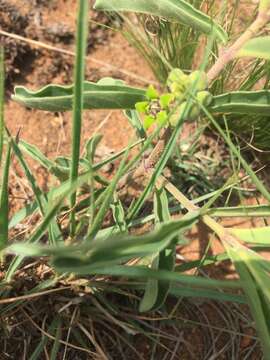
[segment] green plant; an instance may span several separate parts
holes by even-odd
[[[241,181],[234,174],[220,189],[199,199],[190,200],[162,174],[174,151],[184,121],[197,121],[201,113],[211,121],[228,145],[231,152],[266,201],[270,202],[269,191],[240,153],[239,149],[232,141],[229,133],[223,130],[216,120],[216,114],[227,119],[227,114],[269,113],[269,90],[251,91],[236,91],[219,95],[207,89],[233,59],[247,55],[269,59],[269,37],[253,38],[270,20],[270,4],[262,2],[258,16],[248,29],[222,54],[208,71],[204,72],[211,49],[207,49],[205,58],[200,68],[188,76],[180,69],[171,69],[167,81],[168,88],[160,95],[152,86],[145,90],[128,86],[121,81],[109,78],[102,79],[97,83],[83,82],[86,14],[87,10],[84,0],[79,0],[77,55],[74,86],[62,86],[50,85],[36,92],[20,87],[15,88],[14,100],[29,107],[50,111],[64,111],[73,110],[73,149],[71,158],[49,160],[35,147],[20,140],[16,142],[6,129],[5,136],[7,146],[5,168],[1,188],[1,220],[7,219],[7,180],[11,149],[21,164],[35,196],[35,201],[13,216],[9,222],[9,229],[20,223],[28,216],[37,212],[40,217],[36,227],[24,241],[9,243],[6,236],[6,228],[1,229],[1,246],[4,251],[15,255],[6,272],[5,283],[10,282],[24,258],[47,256],[58,277],[71,273],[86,278],[97,275],[103,275],[142,279],[144,294],[140,304],[140,311],[156,310],[162,307],[169,293],[179,297],[204,297],[248,303],[252,312],[266,357],[270,350],[269,310],[270,306],[269,278],[270,262],[256,251],[258,245],[262,249],[269,247],[269,226],[249,229],[232,229],[223,227],[213,216],[270,216],[269,206],[245,207],[218,209],[214,207],[215,201],[225,190],[234,188]],[[122,109],[135,129],[139,139],[133,139],[125,150],[99,163],[94,163],[94,156],[100,137],[96,136],[90,139],[85,146],[85,152],[80,157],[81,110],[92,109]],[[207,35],[210,45],[215,46],[215,40],[225,42],[227,38],[225,31],[209,17],[184,1],[162,0],[159,8],[156,1],[96,0],[96,8],[101,10],[134,11],[165,17],[181,22]],[[175,254],[177,246],[186,244],[184,233],[199,221],[203,221],[221,240],[226,252],[213,259],[207,256],[182,267],[175,266]],[[212,262],[224,261],[230,259],[235,266],[241,280],[218,280],[182,273],[187,269],[202,268]],[[59,185],[44,193],[38,186],[24,158],[24,152],[40,163],[59,181]],[[139,196],[127,209],[120,193],[128,184],[142,178],[147,178],[147,184]],[[106,164],[122,157],[119,168],[110,182],[100,176],[99,170]],[[154,230],[141,236],[131,235],[128,230],[136,224],[141,224],[154,219]],[[139,213],[152,192],[154,192],[154,213],[147,217],[139,218]],[[179,219],[172,219],[171,215],[173,211],[171,198],[181,207],[189,211]],[[113,225],[103,229],[105,216],[112,209]],[[145,132],[151,123],[156,123],[156,129],[149,135]],[[129,156],[131,147],[139,147],[138,152],[133,158]],[[50,326],[50,332],[60,326],[56,319]],[[71,212],[70,223],[59,222]],[[141,160],[147,148],[152,151],[147,159]],[[41,243],[44,234],[48,234],[49,242]],[[145,114],[144,120],[139,116],[140,111]],[[157,143],[152,149],[152,143],[156,138]],[[133,289],[133,282],[126,286]],[[69,236],[65,240],[65,229]],[[136,265],[129,263],[137,259]],[[49,281],[44,287],[52,286]],[[197,206],[203,200],[204,206]],[[240,294],[241,289],[245,295]]]
[[[161,10],[159,16],[154,16],[155,12],[151,13],[144,9],[144,4],[139,8],[135,5],[124,2],[124,5],[103,2],[96,2],[105,8],[114,8],[122,19],[123,23],[121,31],[124,37],[136,48],[149,64],[155,76],[162,85],[166,84],[167,77],[172,68],[181,68],[188,74],[201,62],[203,53],[202,47],[207,40],[199,27],[187,26],[189,20],[182,23],[174,21],[178,15],[174,15],[166,17]],[[244,91],[251,91],[258,82],[263,82],[266,90],[269,86],[269,59],[264,57],[251,63],[247,66],[243,66],[243,60],[234,58],[210,84],[210,92],[217,95],[225,93],[234,88]],[[251,149],[261,151],[269,149],[269,114],[250,114],[249,119],[250,126],[246,128],[246,115],[231,113],[227,113],[228,128],[242,141],[248,144]],[[238,30],[235,26],[236,14],[241,11],[241,5],[239,1],[234,2],[233,11],[230,3],[225,4],[219,9],[219,3],[211,0],[205,1],[189,1],[197,10],[201,8],[212,18],[218,17],[227,29],[229,36],[235,37]],[[206,67],[212,66],[219,54],[219,46],[216,40]],[[178,4],[177,14],[181,15],[186,9],[188,3],[183,1]],[[123,9],[135,10],[136,6],[139,13],[122,12]],[[168,8],[174,9],[174,2],[168,2]],[[248,55],[249,49],[245,49],[242,55]],[[232,79],[237,79],[237,84],[232,84]],[[218,123],[223,124],[222,116]]]

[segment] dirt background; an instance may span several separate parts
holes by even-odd
[[[76,1],[69,0],[53,1],[0,1],[1,29],[66,50],[74,51],[74,40],[76,9]],[[110,21],[105,16],[91,12],[90,32],[88,42],[88,52],[89,58],[86,69],[86,81],[96,81],[102,77],[111,76],[122,79],[133,85],[142,85],[141,81],[135,77],[154,79],[143,60],[125,41],[119,33],[114,33],[110,30],[106,31],[94,22],[110,25]],[[47,51],[40,48],[36,49],[26,43],[15,41],[9,38],[1,37],[1,42],[8,45],[7,55],[8,99],[14,85],[22,85],[34,90],[51,83],[60,84],[72,84],[74,58],[55,51]],[[70,113],[54,114],[33,110],[26,109],[16,103],[8,101],[5,113],[6,122],[14,135],[20,129],[22,138],[35,144],[50,157],[56,156],[60,152],[67,155],[70,151]],[[104,138],[104,144],[113,149],[118,150],[128,143],[128,139],[132,133],[127,121],[116,111],[109,113],[105,111],[85,111],[84,118],[82,144],[94,133],[104,119],[110,116],[101,128]],[[124,74],[124,69],[134,74],[135,78],[131,79]],[[95,64],[93,63],[101,61],[104,65]]]
[[[70,154],[71,148],[71,112],[59,113],[53,113],[28,109],[10,100],[15,85],[22,85],[32,90],[36,90],[48,84],[72,84],[74,57],[60,53],[62,49],[74,52],[75,48],[75,41],[74,36],[76,25],[76,1],[72,0],[51,1],[8,1],[0,0],[0,25],[2,30],[13,34],[17,34],[28,40],[34,40],[57,48],[60,51],[51,51],[38,46],[34,46],[28,42],[0,35],[0,41],[6,48],[6,95],[5,120],[8,127],[14,137],[19,132],[21,138],[37,147],[49,158]],[[105,29],[102,25],[107,26],[113,25],[105,15],[91,11],[90,19],[86,71],[86,81],[96,81],[103,77],[109,76],[122,79],[132,85],[139,86],[144,86],[145,82],[154,80],[153,76],[143,60],[136,52],[123,38],[120,33]],[[81,147],[83,149],[85,142],[97,132],[102,133],[103,138],[99,147],[99,156],[104,157],[125,147],[129,142],[134,133],[128,122],[120,111],[84,111]],[[25,199],[21,199],[22,192],[31,197],[27,184],[21,179],[23,174],[20,168],[15,165],[12,170],[11,203],[12,213],[25,204]],[[29,164],[36,175],[39,185],[46,191],[50,180],[42,166],[27,158]]]
[[[19,132],[21,138],[37,146],[49,158],[69,154],[71,146],[71,113],[52,113],[28,109],[10,100],[14,85],[22,85],[35,90],[50,83],[61,84],[68,84],[72,83],[74,57],[62,54],[61,49],[73,51],[75,46],[74,38],[77,1],[73,0],[0,0],[0,26],[2,30],[58,48],[60,51],[53,51],[31,44],[27,41],[17,40],[10,36],[0,36],[0,41],[6,48],[6,95],[5,120],[9,129],[14,136]],[[102,77],[110,76],[124,80],[130,84],[143,87],[147,83],[156,81],[143,59],[123,38],[119,32],[104,29],[99,23],[110,26],[110,20],[102,14],[91,11],[90,32],[88,43],[88,57],[86,71],[86,80],[96,81]],[[104,155],[124,148],[134,134],[132,129],[120,111],[85,111],[83,119],[82,146],[95,132],[102,132],[103,136],[102,142]],[[183,359],[200,359],[207,358],[206,343],[210,346],[209,338],[205,340],[204,328],[195,325],[190,332],[190,328],[181,330],[183,343],[192,345],[193,350],[187,346],[181,354]],[[237,308],[233,310],[241,315],[237,321],[236,329],[248,335],[239,338],[238,343],[242,359],[251,348],[249,359],[259,359],[261,355],[256,342],[252,337],[256,335],[247,320],[242,318],[244,311]],[[12,212],[21,207],[31,196],[31,191],[22,176],[21,170],[15,164],[11,173],[11,183],[10,194],[12,201]],[[208,231],[201,225],[191,233],[192,244],[184,248],[181,255],[188,259],[196,259],[203,254],[208,241]],[[222,310],[208,303],[205,307],[207,322],[224,329],[232,319],[222,318]],[[41,166],[29,160],[29,164],[34,170],[40,185],[46,190],[50,180]],[[197,303],[189,306],[185,305],[185,315],[194,321],[205,318]],[[216,346],[220,353],[219,359],[229,359],[229,352],[219,350],[227,343],[226,333],[220,331]],[[149,347],[145,338],[137,338],[137,346],[144,359],[150,359]],[[221,277],[234,277],[233,268],[226,264],[218,269],[214,275]],[[213,239],[212,254],[220,252],[222,248],[219,242]],[[75,355],[70,351],[68,359],[85,359],[84,355]],[[40,313],[40,318],[49,310],[46,306]],[[0,359],[16,358],[0,354]],[[246,14],[242,14],[239,23],[244,20]],[[16,351],[21,351],[17,340]],[[7,348],[6,354],[13,351]],[[21,321],[26,321],[24,316]],[[197,349],[194,353],[194,345]]]

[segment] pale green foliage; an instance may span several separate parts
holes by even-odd
[[[246,43],[237,54],[237,57],[252,57],[270,60],[270,55],[269,51],[270,45],[270,36],[263,36],[261,37],[253,38]]]
[[[95,5],[95,9],[109,11],[127,11],[143,13],[166,18],[172,21],[180,22],[199,30],[209,35],[214,34],[217,38],[223,42],[227,42],[227,35],[223,28],[207,15],[195,8],[187,2],[183,0],[158,0],[160,1],[152,0],[96,0]]]
[[[253,170],[249,163],[242,157],[229,132],[224,131],[217,120],[226,119],[227,115],[247,114],[245,126],[249,127],[249,114],[270,115],[270,92],[266,89],[258,91],[236,91],[218,94],[210,93],[204,62],[198,69],[190,73],[184,69],[171,69],[167,82],[167,88],[159,91],[151,85],[146,89],[135,88],[125,85],[122,81],[107,78],[95,83],[83,82],[85,48],[86,44],[87,4],[81,0],[78,22],[77,57],[74,85],[66,87],[51,85],[35,92],[17,86],[13,99],[28,107],[52,111],[73,111],[73,155],[50,160],[35,147],[22,141],[17,142],[11,137],[6,149],[6,158],[1,189],[1,224],[8,223],[8,178],[11,149],[24,170],[34,195],[33,202],[14,215],[9,223],[9,228],[16,226],[32,215],[40,214],[39,222],[32,231],[28,232],[24,241],[7,243],[7,225],[0,232],[1,245],[7,253],[18,255],[10,263],[5,280],[10,281],[24,259],[30,256],[39,258],[48,255],[51,264],[59,274],[70,273],[83,276],[100,275],[103,282],[105,275],[140,279],[140,289],[145,291],[140,307],[141,312],[159,309],[165,303],[167,295],[201,297],[225,301],[235,301],[249,304],[259,331],[266,356],[269,352],[270,334],[268,323],[270,305],[269,276],[270,262],[234,238],[234,242],[226,242],[214,227],[225,245],[226,253],[211,257],[206,254],[203,258],[175,267],[175,253],[177,245],[185,246],[185,232],[207,216],[232,216],[249,214],[266,217],[270,215],[269,206],[246,209],[242,207],[215,209],[215,201],[226,190],[234,191],[239,182],[233,173],[231,182],[226,182],[216,192],[204,194],[203,199],[193,199],[192,205],[205,201],[203,207],[190,211],[179,219],[172,220],[173,206],[177,200],[178,212],[189,200],[183,201],[166,184],[159,185],[160,176],[170,160],[175,162],[174,152],[178,149],[178,142],[184,121],[195,120],[202,115],[212,123],[227,144],[230,152],[238,161],[240,169],[245,171],[262,196],[270,203],[270,192]],[[81,156],[80,145],[82,112],[86,109],[120,109],[124,110],[139,139],[132,141],[125,149],[100,162],[95,163],[95,152],[101,137],[95,136],[88,140]],[[223,29],[209,17],[185,1],[167,0],[96,0],[96,9],[134,11],[164,17],[169,21],[178,21],[206,34],[211,45],[212,35],[225,42],[226,35]],[[118,188],[119,181],[130,174],[130,170],[143,163],[142,158],[146,150],[151,149],[153,140],[158,138],[161,127],[169,127],[170,137],[147,177],[148,181],[143,191],[128,207],[119,197]],[[239,273],[240,281],[228,280],[217,280],[195,275],[184,275],[184,271],[231,259]],[[44,167],[59,181],[59,185],[44,193],[38,186],[34,176],[24,158],[25,153]],[[256,229],[229,229],[231,235],[235,235],[248,244],[269,247],[269,226]],[[268,37],[250,40],[237,55],[269,58]],[[122,162],[110,181],[102,176],[99,170],[122,157]],[[155,220],[152,231],[139,236],[128,233],[135,226],[149,222]],[[138,218],[138,214],[154,192],[154,212]],[[72,212],[71,227],[68,233],[69,224],[59,226],[58,220]],[[104,229],[104,218],[112,211],[112,225]],[[37,358],[46,342],[43,338],[32,356]],[[155,124],[159,126],[148,137],[144,130]],[[140,145],[134,157],[130,153],[131,148]],[[55,358],[58,347],[58,338],[51,356]],[[136,266],[125,263],[135,259],[139,262]],[[63,237],[67,232],[72,238],[65,242]],[[261,11],[269,2],[260,2]],[[195,156],[191,149],[189,159],[194,160]],[[102,296],[102,291],[98,287],[94,289]],[[237,290],[236,294],[229,293],[231,288]],[[65,200],[72,197],[71,204]],[[56,321],[56,330],[61,325]],[[242,290],[245,295],[237,293]],[[189,181],[194,181],[191,175]]]
[[[270,0],[260,0],[259,7],[259,11],[263,12],[269,10],[270,10]]]

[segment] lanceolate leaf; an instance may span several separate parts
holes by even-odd
[[[155,279],[148,279],[145,290],[144,296],[140,304],[140,311],[143,312],[156,310],[161,307],[164,303],[167,297],[171,284],[169,281],[162,281]],[[157,227],[161,226],[161,223],[171,220],[170,219],[169,205],[166,190],[162,188],[163,189],[156,189],[154,206],[155,212],[155,221]],[[173,242],[170,246],[159,253],[155,255],[150,268],[157,270],[162,270],[173,271],[175,263],[175,251],[176,247]],[[175,243],[178,241],[175,239]]]
[[[253,244],[261,245],[269,247],[270,245],[270,227],[265,226],[265,227],[252,228],[240,229],[230,229],[230,232],[237,236],[237,237],[243,241],[248,243]]]
[[[267,359],[270,349],[270,345],[269,316],[269,299],[263,296],[263,288],[269,288],[269,275],[266,280],[262,269],[259,274],[255,263],[256,259],[252,259],[252,254],[234,249],[232,247],[227,249],[233,261],[240,276],[247,299],[257,327],[258,332],[260,336],[262,346]],[[261,289],[261,284],[257,277],[261,275],[264,276],[260,280],[264,280],[263,286]],[[256,272],[256,277],[254,276],[254,272]]]
[[[270,90],[262,90],[260,91],[238,91],[227,93],[221,95],[215,96],[213,102],[211,103],[210,110],[212,112],[233,113],[250,114],[263,115],[270,116]]]
[[[208,214],[212,216],[223,217],[266,217],[270,216],[270,206],[268,205],[253,205],[249,206],[245,206],[225,207],[215,208],[209,209]]]
[[[268,60],[270,60],[270,50],[269,52],[270,44],[270,36],[262,36],[264,37],[260,37],[254,38],[248,41],[241,49],[237,54],[236,56],[239,57],[251,57],[260,58]]]
[[[186,286],[181,286],[174,284],[172,285],[170,289],[169,293],[174,296],[177,297],[186,297],[191,298],[196,297],[203,298],[207,299],[208,302],[210,298],[211,299],[221,301],[229,301],[238,303],[242,303],[246,304],[247,302],[246,297],[243,295],[226,293],[222,291],[217,290],[201,289],[197,289],[197,287],[195,292],[194,288]]]
[[[139,138],[143,139],[147,137],[146,133],[144,129],[138,113],[136,112],[138,111],[131,110],[127,110],[125,113],[126,116],[131,126],[135,129],[137,134]]]
[[[107,237],[103,239],[99,238],[89,242],[85,242],[81,245],[71,246],[55,246],[47,247],[33,244],[19,243],[10,245],[9,251],[25,256],[34,256],[51,255],[68,262],[72,268],[72,264],[78,264],[87,265],[88,269],[92,268],[94,270],[101,267],[119,263],[123,261],[136,257],[141,257],[151,255],[163,250],[171,245],[175,238],[180,232],[184,231],[197,221],[199,213],[195,212],[187,215],[179,221],[171,221],[161,225],[159,229],[145,235],[139,236],[128,235]]]
[[[206,277],[187,275],[177,272],[161,270],[155,270],[142,266],[126,266],[124,265],[98,268],[94,270],[91,265],[85,264],[79,261],[70,263],[69,259],[53,258],[53,264],[60,273],[66,273],[71,272],[75,274],[84,275],[96,274],[114,276],[121,276],[133,278],[150,278],[184,284],[194,287],[205,288],[222,288],[224,289],[229,288],[242,289],[242,282],[235,280],[219,280],[206,278]]]
[[[4,136],[4,110],[4,81],[5,77],[4,70],[4,50],[2,46],[0,46],[0,167],[1,165],[2,158],[3,154]]]
[[[111,207],[114,219],[120,233],[128,233],[128,230],[127,225],[125,219],[125,214],[123,206],[121,201],[116,194],[114,197],[114,201],[111,205]]]
[[[145,100],[145,90],[124,85],[101,85],[98,83],[90,83],[85,83],[84,102],[84,109],[134,109],[137,102]],[[238,91],[222,94],[214,97],[209,109],[212,112],[251,114],[270,115],[270,90],[261,90],[259,91]],[[37,91],[31,91],[22,86],[15,87],[15,93],[12,98],[16,101],[28,107],[49,111],[70,111],[72,108],[73,90],[73,86],[49,85]]]
[[[137,102],[145,100],[145,90],[124,85],[124,83],[116,80],[106,78],[100,80],[98,83],[86,82],[84,84],[83,109],[134,109]],[[49,85],[37,91],[32,91],[20,86],[15,87],[15,92],[11,99],[22,104],[27,107],[32,108],[55,112],[56,111],[68,111],[72,110],[73,92],[73,86]]]
[[[95,9],[109,11],[128,11],[148,14],[160,17],[176,22],[182,23],[207,34],[211,34],[214,33],[218,39],[225,43],[227,40],[227,35],[223,28],[208,16],[195,8],[190,4],[183,0],[107,0],[96,0]]]
[[[10,143],[8,143],[5,163],[2,176],[0,190],[0,250],[7,244],[8,240],[8,224],[9,204],[9,198],[8,183],[10,166],[11,154],[11,148]]]

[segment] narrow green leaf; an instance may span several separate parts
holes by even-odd
[[[84,93],[85,60],[86,50],[86,46],[88,31],[88,22],[89,2],[84,0],[79,0],[78,5],[79,5],[77,18],[76,58],[74,76],[74,95],[72,105],[73,114],[72,119],[72,153],[70,175],[70,184],[77,180],[79,171],[80,148],[81,138],[81,131],[82,117]],[[76,202],[76,191],[71,195],[70,202],[71,211],[70,216],[70,235],[74,237],[76,224],[75,221],[75,213],[74,209]]]
[[[44,208],[43,196],[42,192],[38,186],[34,177],[30,170],[30,169],[22,154],[22,153],[18,145],[10,135],[8,131],[7,131],[12,148],[12,149],[14,153],[18,159],[31,186],[40,210],[43,215],[45,213]]]
[[[146,285],[145,292],[144,296],[140,304],[140,312],[152,311],[156,310],[161,307],[164,303],[167,297],[168,293],[170,289],[171,283],[167,281],[161,281],[154,279],[149,279]],[[162,270],[173,271],[175,263],[175,252],[177,239],[175,239],[175,243],[173,243],[168,247],[163,250],[154,256],[152,263],[151,268],[155,270]],[[161,223],[169,221],[170,219],[169,205],[166,190],[162,188],[163,189],[156,189],[154,203],[155,216],[156,226],[160,228]]]
[[[210,289],[203,289],[196,287],[196,289],[186,284],[182,285],[178,283],[172,282],[172,284],[169,291],[169,295],[178,298],[186,297],[191,298],[199,298],[200,300],[205,299],[206,303],[212,300],[234,302],[241,304],[247,304],[247,301],[245,295],[239,294],[235,294],[228,292],[224,292],[224,290],[220,290],[212,288]],[[110,294],[115,292],[117,294],[121,293],[121,289],[118,288],[120,287],[108,286],[105,287],[101,284],[97,284],[97,289],[101,285],[100,288],[105,292],[109,292]],[[142,283],[129,281],[127,285],[125,282],[125,288],[136,290],[143,290],[144,286]]]
[[[34,159],[38,161],[41,165],[48,169],[50,169],[50,167],[55,166],[54,162],[50,160],[41,152],[39,148],[22,140],[20,140],[18,144],[19,148],[30,156]]]
[[[235,235],[240,239],[245,242],[256,245],[270,246],[270,227],[265,226],[267,227],[251,228],[242,229],[238,229],[232,228],[228,230]]]
[[[136,111],[132,110],[128,110],[124,112],[131,126],[135,129],[137,134],[139,138],[144,139],[147,137],[146,133],[144,129],[141,121]]]
[[[22,244],[27,247],[29,244],[34,243],[40,240],[40,238],[44,235],[58,211],[60,207],[66,196],[61,198],[47,214],[44,219],[34,232],[30,237],[30,238],[23,243]],[[6,276],[6,281],[10,281],[12,276],[23,260],[25,256],[16,256],[12,261],[7,271]]]
[[[27,217],[31,215],[38,209],[38,205],[36,200],[33,201],[33,202],[28,205],[27,205],[16,213],[14,215],[11,219],[9,224],[9,228],[11,228],[17,225],[21,222]],[[51,201],[53,201],[67,190],[68,190],[69,186],[70,186],[69,181],[66,181],[57,187],[51,189],[47,194],[47,198],[51,199]],[[76,210],[80,210],[85,207],[89,205],[89,197],[78,202],[77,207],[76,205]],[[88,171],[79,176],[78,179],[86,179],[88,180],[87,176],[90,177],[90,172]],[[98,189],[95,196],[99,196],[103,191],[103,189]],[[120,156],[123,153],[114,154],[116,158]],[[98,163],[97,166],[100,167],[101,163]]]
[[[127,157],[129,152],[129,148],[127,148],[125,156],[122,160],[118,170],[110,184],[106,189],[104,193],[103,201],[97,214],[92,224],[89,225],[89,230],[85,238],[85,242],[91,240],[96,236],[102,225],[105,216],[110,206],[111,201],[118,182],[123,174],[124,167],[125,165],[125,161]]]
[[[17,225],[30,215],[34,214],[38,208],[38,205],[36,201],[31,202],[33,203],[28,204],[23,208],[14,214],[12,218],[10,219],[9,224],[9,229],[11,229]]]
[[[6,245],[8,241],[8,227],[9,205],[9,190],[8,186],[9,172],[10,167],[11,151],[11,146],[9,142],[8,142],[6,154],[6,158],[3,172],[1,185],[0,192],[0,250],[2,250]]]
[[[249,164],[246,160],[242,157],[238,148],[231,140],[231,139],[218,123],[204,106],[202,108],[204,112],[208,117],[211,121],[218,131],[226,141],[230,148],[233,155],[234,154],[239,160],[239,161],[248,174],[256,187],[261,193],[270,204],[270,194],[268,190],[264,184],[258,177]]]
[[[60,342],[62,330],[62,324],[61,319],[60,317],[56,317],[55,322],[55,326],[56,332],[54,333],[53,334],[55,338],[51,351],[50,356],[50,360],[57,360],[57,356],[59,351],[60,346]],[[52,330],[54,330],[53,328]]]
[[[58,163],[59,158],[56,159],[55,162],[47,158],[37,147],[22,140],[20,140],[18,145],[21,151],[25,152],[27,154],[33,159],[43,166],[52,174],[58,178],[61,182],[67,179],[69,174],[70,168],[65,167]]]
[[[268,205],[259,205],[257,206],[245,206],[227,207],[213,208],[208,210],[207,213],[210,215],[220,217],[270,217],[270,206]]]
[[[213,100],[209,108],[210,112],[233,113],[250,114],[263,115],[270,116],[270,90],[260,90],[258,91],[238,91],[222,94],[223,95],[214,96]]]
[[[248,41],[240,50],[237,54],[236,57],[252,57],[259,58],[267,60],[270,60],[270,50],[269,52],[270,44],[270,36],[263,36],[255,38],[254,38]]]
[[[95,274],[99,275],[120,276],[131,278],[151,278],[166,281],[171,281],[177,283],[185,284],[193,287],[219,289],[224,289],[228,288],[241,289],[241,282],[234,280],[220,280],[210,279],[198,276],[186,275],[175,272],[162,270],[153,270],[149,268],[141,266],[113,266],[106,268],[100,268],[93,270],[91,265],[84,265],[79,262],[71,264],[67,259],[55,258],[52,263],[58,271],[62,273],[69,273],[69,272],[81,275],[88,275]]]
[[[262,302],[258,288],[258,285],[251,273],[249,267],[251,265],[246,263],[247,261],[246,257],[242,257],[243,254],[238,249],[228,248],[229,253],[234,263],[242,281],[243,287],[248,300],[249,305],[260,337],[264,353],[267,359],[270,352],[270,334],[268,326],[266,319],[269,318],[269,314],[265,313],[264,307]],[[268,282],[264,286],[268,286],[269,279]]]
[[[120,85],[115,79],[115,85],[106,85],[101,80],[96,83],[88,82],[84,82],[83,99],[83,109],[134,109],[137,102],[145,100],[145,90],[124,85]],[[49,85],[37,91],[31,91],[21,86],[16,86],[14,95],[12,97],[13,100],[27,107],[54,112],[59,111],[68,111],[72,110],[72,105],[74,89],[73,85],[71,86]]]
[[[213,33],[216,37],[224,43],[227,41],[227,35],[223,28],[208,16],[195,8],[190,4],[183,0],[141,0],[96,0],[94,7],[95,9],[105,11],[119,11],[117,12],[126,11],[144,13],[164,18],[174,22],[179,22],[189,26],[195,29],[210,35]]]
[[[42,333],[41,339],[39,343],[35,349],[31,356],[29,356],[29,360],[39,360],[42,352],[44,349],[44,348],[49,340],[49,337],[43,334]],[[55,318],[54,318],[47,331],[49,333],[54,333],[54,330],[57,329],[57,326],[59,322],[59,318],[57,317]]]
[[[8,247],[8,251],[14,253],[24,256],[37,256],[37,257],[49,255],[55,256],[64,260],[67,258],[70,262],[70,266],[74,261],[74,264],[80,263],[85,264],[93,269],[110,264],[114,264],[129,259],[136,257],[142,257],[154,254],[168,247],[174,239],[179,233],[189,228],[193,223],[197,221],[199,214],[196,212],[188,214],[180,220],[176,221],[172,221],[162,224],[159,229],[147,234],[139,236],[128,235],[116,236],[95,239],[90,242],[85,242],[81,245],[67,246],[45,246],[21,243],[16,243],[12,244]]]
[[[3,153],[4,137],[5,124],[4,123],[4,82],[5,78],[4,67],[4,49],[1,45],[0,48],[0,167],[1,165]]]
[[[61,187],[61,191],[62,192],[58,191],[57,196],[55,194],[51,196],[51,204],[53,201],[53,204],[48,210],[43,220],[35,230],[31,236],[22,243],[20,245],[24,248],[31,248],[31,243],[35,243],[39,241],[41,237],[45,234],[47,230],[50,226],[53,221],[54,224],[55,220],[54,219],[63,202],[67,197],[69,195],[85,182],[89,174],[84,174],[86,175],[80,177],[77,181],[72,184],[69,182],[67,183],[68,187]],[[23,260],[25,256],[29,256],[32,254],[28,253],[22,255],[20,254],[13,259],[7,271],[6,276],[6,281],[10,281],[14,273],[19,266]],[[63,249],[67,248],[60,242],[55,242],[51,244],[57,249]]]
[[[170,290],[169,291],[170,295],[172,295],[176,297],[187,297],[192,298],[196,297],[200,298],[205,299],[206,302],[210,300],[223,301],[221,302],[227,301],[235,303],[246,304],[247,302],[246,297],[242,295],[232,294],[225,293],[217,290],[207,290],[197,289],[194,292],[194,288],[175,286],[171,286]]]
[[[8,133],[10,144],[11,142],[12,149],[14,153],[17,157],[21,165],[30,184],[40,211],[43,216],[45,215],[47,206],[47,199],[44,195],[36,182],[36,180],[31,171],[21,152],[20,148],[17,143],[10,135],[9,131],[7,129],[7,135]],[[56,243],[62,241],[62,238],[57,224],[56,221],[53,221],[50,226],[49,232],[50,242],[52,243]]]
[[[96,152],[97,147],[100,142],[102,138],[102,135],[100,134],[96,134],[88,140],[85,146],[85,155],[88,161],[90,162],[91,166],[92,168],[92,166]]]
[[[124,209],[120,200],[116,194],[114,200],[114,201],[111,205],[111,207],[114,219],[120,233],[128,233],[128,230],[127,225],[125,219],[125,214]]]
[[[185,272],[199,267],[201,268],[205,266],[216,264],[219,262],[221,262],[229,259],[229,255],[226,253],[220,253],[222,254],[212,255],[207,255],[203,260],[203,262],[201,259],[187,262],[188,263],[184,263],[175,267],[175,270],[179,272]]]

